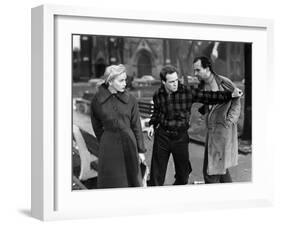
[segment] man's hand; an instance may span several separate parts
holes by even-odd
[[[232,97],[234,98],[241,97],[243,94],[242,90],[241,90],[238,88],[234,88],[234,91],[232,93]]]
[[[151,140],[154,134],[154,128],[152,124],[148,129],[147,134],[149,139]]]

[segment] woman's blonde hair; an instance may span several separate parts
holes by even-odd
[[[118,64],[120,65],[111,65],[107,67],[102,78],[103,79],[105,84],[107,84],[119,75],[123,73],[126,73],[126,69],[124,65],[122,64]]]

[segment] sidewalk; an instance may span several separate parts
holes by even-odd
[[[250,182],[252,178],[252,162],[251,145],[247,142],[243,141],[239,141],[239,165],[230,169],[230,173],[232,177],[234,182]],[[190,176],[189,180],[189,184],[193,184],[195,182],[203,182],[203,178],[202,171],[203,166],[204,146],[202,140],[196,140],[194,131],[190,131],[190,135],[192,139],[189,145],[189,149],[190,159],[193,170]],[[84,129],[86,131],[93,134],[90,118],[88,115],[83,114],[73,111],[73,123]],[[146,162],[150,170],[150,165],[151,161],[152,153],[153,140],[149,140],[146,133],[144,133],[144,140],[147,151],[145,154],[146,158]],[[165,185],[172,185],[174,181],[174,167],[172,157],[170,157],[169,163],[167,169],[165,183]],[[95,182],[88,182],[91,183],[97,183]]]
[[[202,172],[203,166],[204,150],[204,146],[190,141],[189,148],[189,152],[191,164],[193,169],[190,175],[189,180],[189,184],[193,184],[197,182],[204,183],[203,175]],[[239,153],[238,166],[234,167],[230,169],[230,173],[234,182],[250,182],[252,178],[252,157],[251,152],[247,152],[247,154]],[[172,185],[174,181],[174,166],[172,157],[171,155],[168,165],[166,174],[165,185]],[[144,134],[145,143],[146,149],[147,147],[146,160],[149,168],[150,168],[150,164],[152,153],[152,148],[153,140],[149,140],[146,134]],[[245,149],[250,149],[250,147],[245,145]],[[239,146],[239,149],[244,148],[244,144],[243,146]]]

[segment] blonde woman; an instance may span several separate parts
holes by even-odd
[[[143,136],[141,128],[139,113],[137,100],[125,89],[126,85],[126,68],[121,64],[119,65],[112,65],[106,68],[103,79],[104,83],[100,84],[91,104],[91,118],[92,126],[99,143],[98,183],[97,188],[104,188],[131,187],[138,187],[143,185],[142,182],[139,162],[144,160],[144,154],[145,150],[144,145]]]

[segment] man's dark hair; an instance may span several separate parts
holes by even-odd
[[[165,65],[160,72],[160,77],[161,81],[167,82],[166,81],[166,76],[167,74],[171,74],[175,72],[179,73],[178,72],[177,69],[175,69],[177,68],[171,65]]]
[[[213,69],[212,64],[209,58],[205,56],[201,56],[194,58],[193,63],[195,63],[200,60],[201,62],[201,64],[204,69],[208,67],[212,74],[216,75],[216,74]]]

